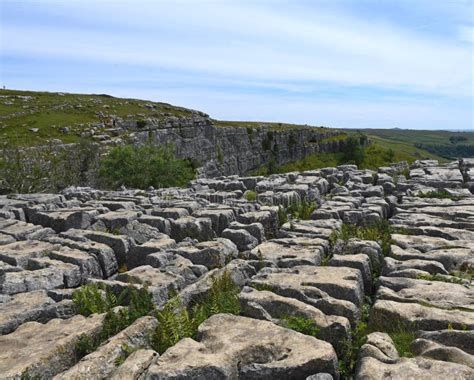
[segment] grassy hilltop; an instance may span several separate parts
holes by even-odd
[[[40,145],[50,139],[59,139],[66,143],[74,143],[80,139],[80,134],[86,124],[107,122],[112,116],[121,118],[125,120],[135,121],[149,117],[160,119],[170,116],[188,116],[192,115],[192,110],[164,103],[133,99],[117,98],[107,95],[96,95],[42,92],[10,90],[0,90],[0,145],[9,144],[20,146]],[[65,127],[69,128],[70,133],[65,133],[60,130]],[[31,131],[38,128],[36,132]]]

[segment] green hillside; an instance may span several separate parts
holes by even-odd
[[[361,131],[369,136],[370,139],[379,145],[386,148],[391,148],[396,151],[415,156],[421,156],[433,158],[441,160],[449,160],[456,159],[460,157],[474,157],[474,132],[433,131],[423,130],[389,129],[367,129]]]
[[[77,142],[86,124],[108,122],[113,117],[119,117],[125,120],[132,120],[136,121],[146,117],[161,119],[168,116],[191,116],[191,110],[166,104],[142,100],[118,98],[107,95],[97,95],[58,93],[8,90],[2,89],[0,93],[0,146],[25,146],[38,145],[47,142],[51,139],[59,139],[66,143]],[[65,127],[69,128],[69,132],[65,133],[60,130]]]

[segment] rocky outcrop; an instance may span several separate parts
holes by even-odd
[[[196,179],[185,189],[99,191],[89,188],[68,188],[61,194],[22,194],[0,197],[0,377],[14,379],[29,378],[196,379],[252,379],[256,378],[327,379],[352,376],[358,379],[459,378],[474,378],[473,341],[474,197],[470,191],[472,162],[465,160],[444,165],[431,161],[419,161],[410,166],[400,163],[374,172],[347,165],[304,172],[254,177],[234,176]],[[217,278],[225,274],[237,285],[236,298],[241,315],[215,314],[201,324],[196,335],[182,339],[162,353],[149,339],[158,322],[152,314],[141,318],[79,355],[80,345],[100,335],[105,314],[78,315],[71,293],[84,283],[99,283],[118,296],[126,288],[147,289],[157,310],[165,306],[171,296],[178,295],[182,306],[192,311],[195,304],[211,294]],[[284,207],[304,201],[315,203],[306,221],[284,213]],[[254,190],[257,200],[248,201],[244,193]],[[410,178],[396,176],[409,168]]]

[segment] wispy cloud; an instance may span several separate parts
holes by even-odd
[[[8,1],[3,3],[2,38],[2,56],[29,63],[33,72],[46,73],[44,68],[34,68],[34,62],[55,67],[70,65],[78,75],[74,78],[61,78],[71,91],[86,85],[104,88],[107,83],[115,93],[144,95],[157,100],[170,101],[198,108],[203,105],[202,97],[209,99],[206,111],[227,118],[242,117],[255,119],[271,115],[271,110],[262,115],[261,110],[268,106],[286,107],[287,112],[273,111],[290,121],[300,121],[301,115],[306,115],[308,122],[318,124],[318,115],[324,114],[325,124],[364,126],[364,118],[373,118],[358,107],[374,111],[383,126],[393,126],[393,117],[384,117],[399,110],[400,126],[412,127],[416,123],[441,127],[448,121],[443,115],[456,112],[454,128],[472,128],[473,64],[472,25],[461,15],[470,4],[452,2],[449,12],[444,7],[438,11],[449,15],[442,29],[418,28],[442,15],[427,8],[425,15],[421,1],[415,5],[410,26],[403,18],[391,17],[391,9],[377,8],[365,16],[348,1],[335,5],[331,2],[247,2],[213,1],[144,2],[106,1],[101,2],[51,1],[15,3]],[[20,82],[21,71],[7,66],[3,80],[10,86]],[[224,99],[232,99],[234,108],[223,105]],[[90,76],[97,77],[95,82],[82,83]],[[136,83],[144,83],[142,92],[138,91]],[[439,118],[432,121],[429,110]],[[343,118],[337,104],[345,109]],[[35,81],[48,87],[39,77]],[[363,6],[370,7],[371,2],[363,2]],[[410,4],[401,2],[405,10]],[[118,70],[105,70],[117,66]]]

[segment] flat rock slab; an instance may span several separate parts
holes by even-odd
[[[40,318],[47,307],[55,303],[50,297],[48,297],[45,291],[33,291],[33,292],[17,294],[13,296],[6,302],[0,304],[0,335],[8,334],[16,329],[20,325],[28,321],[34,321]]]
[[[349,319],[353,325],[359,318],[359,307],[362,303],[364,293],[362,276],[359,270],[353,268],[339,267],[330,267],[298,266],[289,269],[285,268],[265,268],[252,278],[251,285],[258,289],[268,289],[276,293],[281,295],[295,298],[312,305],[320,309],[326,314],[343,316]]]
[[[470,380],[474,377],[474,369],[467,366],[448,362],[427,359],[419,357],[410,359],[404,358],[393,364],[388,364],[371,357],[366,357],[361,360],[359,368],[356,375],[356,379],[365,380],[377,380],[389,378],[393,380],[400,380],[413,379],[422,380],[445,379]]]
[[[414,330],[425,330],[429,331],[440,330],[451,328],[461,330],[474,328],[474,313],[469,311],[455,310],[448,310],[435,307],[425,306],[418,303],[405,303],[386,300],[377,300],[372,309],[370,319],[370,324],[384,331],[389,331],[393,326],[394,321]]]
[[[130,349],[135,349],[148,346],[148,340],[153,331],[157,327],[157,322],[155,318],[148,316],[139,319],[110,339],[96,350],[83,358],[75,365],[68,370],[54,377],[55,380],[66,380],[73,379],[77,380],[89,378],[93,378],[102,379],[109,378],[111,373],[117,368],[116,361],[124,357],[123,346],[125,345]]]
[[[293,245],[287,244],[283,241],[276,241],[272,240],[263,243],[254,248],[251,252],[252,258],[262,260],[273,262],[279,267],[286,268],[303,265],[320,265],[324,252],[324,247],[317,245]]]
[[[391,256],[395,259],[402,261],[408,261],[417,260],[437,262],[441,264],[448,272],[456,270],[462,267],[464,263],[466,263],[473,259],[474,255],[474,249],[454,246],[442,248],[434,248],[431,250],[427,250],[423,251],[412,247],[404,249],[392,244],[391,249]],[[428,265],[423,268],[418,266],[417,268],[430,272]],[[431,270],[435,270],[432,266]],[[401,268],[404,265],[400,265]]]
[[[337,377],[337,356],[332,346],[328,343],[278,326],[270,322],[225,314],[217,314],[207,320],[199,327],[198,336],[199,343],[189,338],[184,339],[164,353],[147,371],[144,379],[190,379],[205,378],[274,379],[281,378],[294,379],[303,379],[315,373],[326,372]]]
[[[145,285],[149,287],[149,291],[152,293],[154,301],[158,304],[162,304],[168,300],[169,291],[177,292],[185,285],[185,281],[183,277],[170,272],[165,272],[153,267],[149,265],[144,265],[135,268],[127,272],[117,275],[116,280],[127,283],[131,283]]]
[[[77,316],[65,320],[55,319],[45,324],[34,322],[28,322],[22,325],[11,334],[0,336],[0,372],[4,378],[19,378],[26,373],[31,377],[38,376],[42,378],[51,378],[55,375],[65,370],[74,364],[76,354],[75,346],[80,336],[84,334],[92,337],[97,335],[101,328],[104,315],[95,314],[89,317]]]
[[[261,291],[245,286],[239,296],[242,309],[242,315],[253,318],[267,320],[279,323],[279,321],[288,317],[298,317],[311,320],[318,330],[317,338],[327,341],[333,345],[339,356],[343,352],[345,348],[342,342],[350,338],[350,323],[345,317],[327,315],[315,307],[293,298],[285,297],[281,296],[269,291]],[[284,326],[284,321],[280,323]]]
[[[402,302],[413,302],[437,307],[447,309],[461,309],[474,312],[474,290],[468,286],[452,283],[448,283],[440,281],[428,281],[417,279],[390,277],[380,277],[380,287],[377,293],[377,298]]]
[[[238,250],[236,245],[230,240],[223,238],[217,238],[216,240],[210,241],[200,242],[193,246],[183,247],[174,249],[173,252],[189,260],[194,264],[199,265],[203,265],[209,269],[212,269],[224,266],[228,262],[238,256]]]
[[[60,247],[57,245],[45,242],[32,240],[27,241],[20,241],[0,246],[0,260],[14,266],[19,266],[23,268],[27,267],[29,259],[42,257]]]

